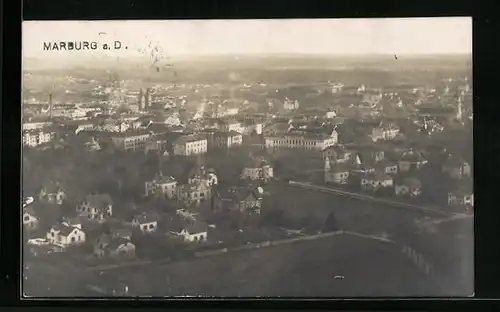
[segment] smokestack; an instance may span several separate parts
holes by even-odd
[[[145,97],[144,95],[145,108],[148,108],[150,104],[149,102],[150,98],[150,93],[149,95],[150,89],[148,88],[146,88]]]
[[[52,109],[53,105],[52,100],[52,95],[50,92],[49,97],[49,117],[52,118]]]
[[[143,91],[141,87],[140,89],[138,99],[138,105],[141,110],[145,109],[144,108],[143,103]]]

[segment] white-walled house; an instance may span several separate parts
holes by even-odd
[[[416,178],[412,177],[408,177],[410,178],[405,178],[395,183],[395,194],[401,196],[408,195],[412,197],[417,197],[421,195],[422,193],[422,185],[420,181]]]
[[[456,206],[463,207],[468,209],[474,207],[473,183],[473,179],[469,178],[468,179],[454,180],[458,182],[448,193],[448,205],[452,206]]]
[[[190,242],[196,242],[200,243],[205,242],[208,238],[208,226],[204,223],[199,221],[189,222],[186,226],[185,225],[179,234],[182,236],[185,241]]]
[[[245,180],[267,180],[273,178],[274,175],[272,166],[266,162],[266,160],[260,157],[252,160],[246,163],[242,171],[241,178]]]
[[[216,132],[214,135],[215,142],[215,146],[219,148],[224,148],[226,149],[241,146],[243,142],[243,138],[241,133],[231,130],[232,131],[224,132]]]
[[[364,189],[375,191],[384,188],[392,187],[393,185],[393,178],[390,176],[385,174],[379,173],[375,173],[373,174],[369,174],[361,179],[361,187]]]
[[[95,221],[100,223],[105,222],[108,218],[112,216],[112,207],[113,203],[111,197],[107,194],[90,194],[77,206],[76,210],[80,216],[84,216],[90,220]]]
[[[349,180],[350,171],[347,165],[342,163],[338,164],[332,161],[328,156],[325,161],[324,174],[324,179],[325,183],[348,184]]]
[[[174,177],[170,176],[158,176],[151,181],[145,181],[145,196],[156,195],[163,195],[170,199],[177,197],[177,187],[178,183]]]
[[[28,207],[23,210],[23,227],[29,230],[33,230],[38,228],[39,222],[39,220],[34,211],[31,207]]]
[[[40,191],[38,197],[40,201],[53,204],[62,205],[66,197],[66,195],[59,183],[49,183],[43,187]]]
[[[72,226],[66,223],[62,223],[54,226],[49,230],[46,236],[47,240],[51,243],[61,245],[65,247],[72,245],[80,245],[86,242],[86,235],[84,231],[78,226]]]
[[[135,257],[135,252],[136,248],[134,244],[130,240],[130,238],[124,237],[115,237],[112,235],[102,235],[97,241],[94,246],[94,255],[99,258],[107,257],[112,258],[128,258]]]
[[[132,221],[132,226],[134,227],[138,227],[141,231],[144,234],[156,232],[158,225],[159,218],[157,214],[155,213],[150,212],[148,213],[143,213],[134,217]]]
[[[474,205],[474,197],[473,193],[449,192],[448,197],[448,204],[451,205],[468,206],[473,207]]]
[[[443,164],[442,171],[442,172],[448,175],[452,178],[456,179],[469,178],[471,175],[471,168],[469,164],[465,161],[462,159],[455,157],[451,157]]]
[[[395,162],[393,162],[384,160],[379,163],[376,164],[377,168],[382,172],[388,175],[397,175],[398,173],[398,164]]]
[[[207,152],[208,145],[208,141],[206,136],[197,134],[190,135],[186,135],[179,138],[173,142],[173,155],[187,156],[192,155],[203,154]]]
[[[406,172],[410,171],[414,169],[419,169],[425,165],[426,165],[428,161],[420,154],[420,153],[411,151],[407,153],[404,153],[402,157],[398,162],[398,171],[401,172]]]

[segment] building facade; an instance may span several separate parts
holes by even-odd
[[[173,144],[173,155],[185,156],[203,154],[207,152],[208,146],[207,137],[200,135],[187,135],[177,139]]]
[[[265,144],[266,148],[291,148],[311,150],[322,150],[330,146],[336,145],[339,139],[335,136],[333,137],[325,135],[317,134],[310,134],[306,135],[298,134],[291,134],[289,133],[282,136],[269,136],[265,138]]]
[[[115,147],[118,149],[126,151],[140,151],[145,149],[146,143],[151,134],[147,133],[136,133],[130,132],[132,133],[121,133],[117,135],[111,136],[111,140]]]

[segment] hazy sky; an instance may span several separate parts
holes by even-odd
[[[465,17],[455,18],[325,19],[224,20],[132,21],[33,21],[23,22],[23,55],[28,57],[49,58],[71,58],[85,56],[98,57],[104,55],[120,57],[144,55],[140,51],[148,48],[149,43],[161,46],[164,54],[171,55],[281,53],[356,54],[384,53],[391,54],[427,54],[472,53],[472,19]],[[121,41],[128,50],[64,51],[43,51],[43,41],[85,41],[104,43],[112,43],[116,40]]]

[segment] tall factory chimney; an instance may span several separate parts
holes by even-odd
[[[52,118],[52,110],[53,106],[52,97],[52,93],[50,93],[49,96],[49,118]]]
[[[152,101],[152,97],[151,90],[150,88],[146,88],[145,97],[144,95],[145,107],[147,108],[151,107]]]
[[[144,110],[144,108],[143,103],[144,105],[143,96],[143,91],[141,87],[139,92],[138,99],[138,105],[140,110]]]
[[[144,97],[144,104],[145,108],[149,108],[149,88],[146,88],[145,94]]]

